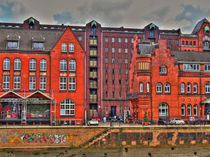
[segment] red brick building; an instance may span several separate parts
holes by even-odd
[[[4,28],[0,29],[1,34],[0,45],[0,80],[1,84],[0,89],[0,123],[26,123],[28,124],[43,123],[47,124],[57,122],[57,123],[82,124],[84,123],[85,111],[85,52],[75,36],[69,27],[59,31],[43,30],[37,30],[37,24],[39,22],[32,18],[30,18],[24,22],[23,28],[12,29]]]
[[[111,27],[103,27],[97,21],[92,21],[83,26],[73,26],[69,27],[76,38],[70,38],[83,47],[86,54],[84,57],[85,62],[84,69],[83,67],[85,78],[84,82],[85,90],[84,101],[83,103],[78,100],[73,100],[79,104],[86,106],[79,116],[80,118],[82,114],[87,115],[88,119],[94,115],[105,116],[123,116],[124,110],[130,110],[130,102],[126,99],[126,94],[129,89],[129,72],[133,49],[134,35],[138,36],[137,42],[142,45],[146,45],[151,44],[156,45],[159,40],[167,40],[167,48],[176,51],[180,50],[182,48],[180,44],[184,35],[182,34],[180,29],[172,30],[161,30],[159,27],[152,23],[141,29],[137,28]],[[47,69],[46,76],[52,78],[51,80],[46,79],[47,85],[45,94],[56,100],[57,107],[55,109],[52,104],[52,114],[57,113],[56,121],[61,118],[64,120],[73,120],[73,118],[65,118],[65,116],[59,117],[59,105],[61,102],[61,96],[66,97],[70,95],[74,97],[81,94],[81,91],[77,93],[72,92],[62,92],[57,90],[58,75],[60,75],[62,82],[70,82],[68,77],[79,76],[71,71],[63,72],[59,72],[58,67],[54,66],[58,64],[58,58],[61,59],[66,56],[67,67],[72,56],[71,53],[59,53],[61,44],[59,39],[71,41],[69,37],[61,37],[63,33],[69,26],[63,25],[56,25],[40,24],[35,18],[30,18],[21,23],[0,23],[0,31],[5,32],[0,37],[0,45],[2,53],[4,53],[5,57],[12,51],[6,48],[6,41],[12,40],[14,39],[20,41],[20,46],[24,45],[29,48],[18,47],[15,53],[22,54],[20,55],[29,58],[35,56],[37,65],[42,58],[45,58],[48,64],[49,72]],[[41,51],[36,51],[36,55],[34,55],[35,51],[32,48],[32,43],[26,41],[37,41],[41,40],[37,46],[41,46],[44,40],[44,45],[45,49]],[[23,87],[22,91],[24,97],[30,94],[31,91],[27,91],[28,87]],[[78,69],[84,66],[80,66],[76,68],[78,73],[83,72]],[[82,60],[83,59],[78,53],[73,57],[78,57]],[[22,34],[15,37],[16,32],[20,31]],[[36,72],[35,75],[38,77],[43,73]],[[34,34],[40,35],[32,40]],[[67,46],[63,45],[64,48],[69,47],[69,43],[66,42]],[[36,84],[38,87],[39,81],[37,77]],[[28,66],[27,59],[26,61],[24,66]],[[2,94],[3,94],[7,91],[1,90]],[[13,84],[12,79],[10,79],[10,84]],[[28,32],[24,37],[20,37],[26,34],[23,32]],[[39,39],[39,36],[46,38]],[[72,34],[67,32],[67,36]],[[11,45],[16,44],[11,41]],[[76,85],[81,85],[83,84],[78,84],[78,79]],[[10,90],[14,90],[11,85]],[[66,86],[66,91],[70,90]],[[55,115],[50,117],[55,119]],[[61,65],[65,64],[63,60]],[[27,86],[28,82],[23,85]],[[10,77],[13,77],[12,72]],[[77,53],[81,52],[79,49]],[[9,37],[8,34],[12,34]],[[32,71],[31,75],[34,75]],[[82,90],[80,87],[78,90]],[[80,111],[81,108],[77,109]]]
[[[178,117],[183,119],[188,120],[192,117],[196,118],[207,119],[209,120],[210,110],[210,76],[209,72],[210,68],[210,53],[204,51],[209,51],[209,47],[206,47],[208,39],[207,42],[209,22],[203,20],[197,24],[193,32],[197,32],[198,37],[196,42],[200,46],[190,47],[190,51],[183,49],[186,47],[182,45],[180,47],[181,51],[174,51],[168,48],[167,41],[161,39],[157,45],[143,45],[137,43],[137,37],[134,43],[134,51],[130,71],[130,87],[128,95],[127,95],[131,102],[132,114],[133,118],[140,120],[144,120],[145,111],[149,119],[155,121],[165,119],[167,120]],[[189,35],[184,37],[181,35],[179,42],[186,40],[191,44]]]

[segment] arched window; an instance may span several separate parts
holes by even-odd
[[[193,93],[197,93],[197,87],[198,87],[196,82],[195,84],[194,82],[193,87]]]
[[[191,116],[191,106],[192,105],[188,104],[187,109],[187,115],[190,116]]]
[[[62,43],[62,52],[67,52],[67,44],[66,43]]]
[[[143,91],[143,84],[144,83],[140,82],[139,87],[139,92],[142,93]]]
[[[3,61],[3,70],[10,70],[10,59],[9,58],[5,58]]]
[[[46,59],[41,59],[40,62],[40,71],[46,71],[47,69],[47,63]]]
[[[74,116],[75,114],[75,103],[70,99],[64,99],[60,104],[60,115],[63,116]]]
[[[168,116],[168,105],[165,103],[163,103],[159,105],[159,116]]]
[[[31,59],[29,65],[29,70],[31,71],[35,71],[36,69],[36,60],[35,59]]]
[[[73,59],[72,58],[69,62],[69,71],[76,71],[76,61]]]
[[[162,93],[162,84],[161,83],[157,83],[156,86],[156,92],[158,93]]]
[[[210,83],[208,81],[205,85],[205,93],[210,93]]]
[[[67,69],[67,61],[65,59],[61,59],[63,60],[60,60],[60,71],[66,71]]]
[[[147,86],[147,93],[151,92],[150,91],[150,83],[148,81]]]
[[[18,58],[17,57],[14,61],[14,70],[21,70],[21,60]]]
[[[170,85],[171,84],[167,83],[165,85],[165,93],[170,93]]]
[[[191,83],[188,83],[187,86],[187,93],[191,93]]]
[[[207,26],[205,26],[204,31],[204,33],[209,33],[209,27]]]
[[[181,83],[181,93],[185,93],[185,83]]]
[[[181,109],[181,116],[185,116],[185,104],[182,104]]]
[[[197,104],[195,104],[194,107],[194,116],[197,116]]]
[[[75,44],[71,43],[69,45],[69,51],[70,53],[74,53],[74,45]]]
[[[167,74],[167,67],[164,65],[163,65],[159,67],[159,71],[160,75],[164,75]]]

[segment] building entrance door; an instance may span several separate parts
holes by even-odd
[[[112,117],[116,116],[116,106],[111,106],[111,117]]]

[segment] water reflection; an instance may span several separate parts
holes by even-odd
[[[157,148],[129,148],[109,149],[91,149],[63,148],[35,150],[26,149],[24,150],[1,150],[0,155],[0,157],[155,157],[173,157],[177,156],[182,157],[188,157],[205,156],[209,156],[210,154],[208,147],[197,147],[193,146],[195,147],[177,147]]]

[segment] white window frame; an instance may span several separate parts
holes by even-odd
[[[124,39],[125,43],[128,43],[128,38],[126,38]]]
[[[193,85],[193,93],[197,93],[198,91],[198,85],[199,84],[195,83]]]
[[[147,93],[151,92],[150,91],[150,84],[151,83],[147,82]]]
[[[21,60],[18,58],[17,57],[14,61],[14,70],[21,70]]]
[[[71,59],[69,62],[69,71],[76,71],[76,60],[75,59]]]
[[[60,104],[60,115],[63,116],[75,116],[75,102],[74,104],[73,100],[69,99],[64,99]]]
[[[112,39],[112,43],[115,42],[115,38],[113,36]]]
[[[198,112],[198,108],[197,104],[194,104],[193,109],[194,116],[197,116]]]
[[[128,59],[126,57],[125,62],[125,64],[128,64]]]
[[[60,77],[59,83],[59,87],[60,91],[66,91],[67,89],[67,77]]]
[[[60,71],[67,71],[67,61],[65,59],[61,59],[60,62]]]
[[[32,71],[36,71],[36,60],[34,59],[30,59],[29,64],[29,70]]]
[[[200,64],[183,64],[183,71],[200,71]]]
[[[41,59],[40,62],[40,71],[47,71],[47,63],[46,59]]]
[[[76,77],[69,77],[69,91],[76,91]]]
[[[119,37],[118,40],[119,43],[121,43],[121,37]]]
[[[125,53],[128,53],[128,49],[126,47],[124,50]]]
[[[32,49],[34,49],[43,50],[44,48],[44,42],[33,42],[32,45]]]
[[[13,86],[14,90],[20,90],[21,84],[21,77],[19,76],[14,76],[14,88]]]
[[[67,44],[66,43],[62,43],[62,52],[67,52]]]
[[[139,84],[139,92],[142,93],[143,93],[143,83],[141,81]]]
[[[4,58],[3,63],[3,70],[10,70],[10,59],[8,58]]]
[[[157,83],[156,86],[156,93],[162,93],[162,84],[161,83]]]
[[[180,88],[181,86],[180,90],[181,88],[181,93],[184,94],[185,92],[185,83],[181,83],[181,84]]]
[[[163,103],[159,105],[159,116],[168,116],[168,105],[169,104]]]
[[[210,93],[210,82],[206,82],[205,85],[205,93]]]
[[[46,90],[47,81],[47,77],[40,77],[40,90]]]
[[[74,53],[74,45],[75,44],[71,43],[69,45],[69,53]]]
[[[167,67],[165,66],[161,66],[159,70],[159,73],[163,75],[163,74],[167,74]]]
[[[192,114],[192,109],[191,104],[188,104],[187,109],[187,116],[191,116]]]
[[[112,48],[112,53],[115,53],[115,48]]]
[[[36,77],[29,77],[29,90],[36,90]]]
[[[185,116],[185,112],[186,108],[185,110],[185,104],[182,104],[181,107],[181,116]]]
[[[118,53],[121,53],[122,51],[122,49],[120,48],[118,48]]]
[[[164,87],[165,93],[170,93],[170,84],[169,83],[165,83]]]
[[[210,71],[210,64],[205,64],[204,67],[205,65],[204,71]]]
[[[13,40],[15,41],[8,41],[7,44],[7,48],[16,49],[20,48],[19,47],[19,41],[17,40]]]
[[[10,76],[3,76],[3,87],[2,85],[3,89],[4,90],[9,90],[10,88]]]

